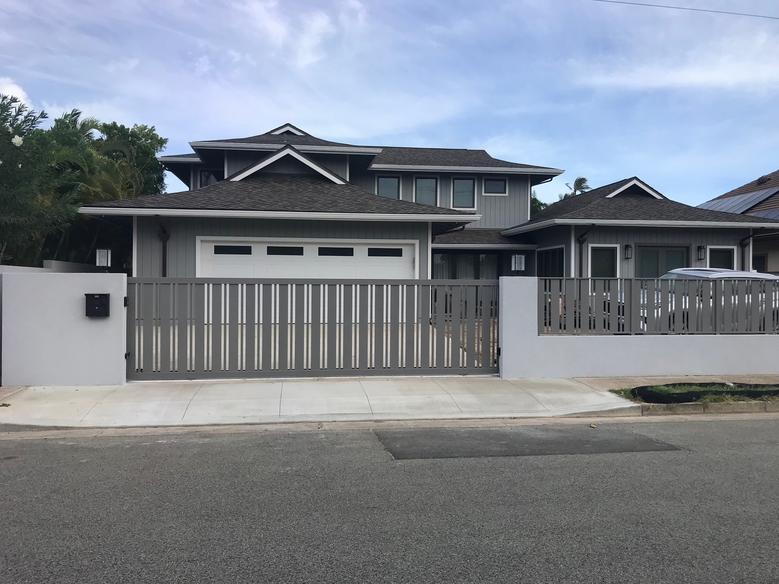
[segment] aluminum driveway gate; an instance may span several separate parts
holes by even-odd
[[[495,373],[498,369],[498,281],[476,280],[305,280],[132,278],[128,280],[128,380],[226,378]]]

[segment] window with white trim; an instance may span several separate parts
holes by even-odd
[[[708,268],[731,269],[735,269],[735,249],[731,247],[710,247],[708,251]]]
[[[475,180],[471,178],[452,178],[452,208],[458,209],[473,209],[476,207],[475,200]]]
[[[507,195],[507,179],[505,178],[485,177],[483,181],[483,191],[484,195]]]
[[[380,196],[393,199],[400,199],[400,177],[396,176],[379,176],[377,179],[377,188],[376,193]]]
[[[416,177],[414,194],[415,202],[428,205],[435,206],[438,204],[438,179],[435,177]]]
[[[590,278],[617,278],[619,274],[618,264],[619,258],[619,248],[616,246],[600,246],[592,245],[590,248]]]
[[[511,259],[511,271],[526,271],[526,256],[523,254],[512,254]]]

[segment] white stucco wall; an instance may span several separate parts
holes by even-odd
[[[2,385],[97,385],[125,383],[126,318],[124,300],[127,291],[126,276],[122,274],[18,272],[2,274],[0,282],[2,289]],[[106,318],[89,318],[85,316],[85,293],[110,293],[110,316]]]
[[[774,374],[779,374],[779,335],[669,335],[595,336],[539,335],[537,318],[538,304],[538,278],[502,277],[500,281],[500,337],[501,357],[500,370],[502,378],[542,377],[597,377],[622,376]]]

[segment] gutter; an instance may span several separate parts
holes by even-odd
[[[665,227],[712,228],[775,229],[779,227],[779,223],[775,222],[770,223],[750,222],[702,221],[684,221],[662,220],[655,221],[637,220],[608,220],[586,219],[552,219],[531,224],[524,224],[509,228],[501,232],[503,236],[508,236],[535,231],[557,225],[577,225],[600,226],[633,227]]]
[[[436,214],[366,213],[301,212],[201,209],[175,209],[153,208],[113,207],[83,206],[78,209],[79,214],[94,215],[145,216],[200,217],[223,218],[254,218],[277,219],[355,221],[389,221],[454,223],[463,222],[467,223],[481,220],[481,214],[460,214],[456,215]]]

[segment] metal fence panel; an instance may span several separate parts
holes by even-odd
[[[310,280],[129,278],[128,282],[128,379],[188,379],[209,378],[469,373],[497,372],[498,346],[498,298],[496,281],[476,280]]]
[[[767,280],[749,280],[739,279],[715,280],[605,279],[539,278],[538,321],[540,334],[574,335],[651,334],[779,334],[779,282]]]

